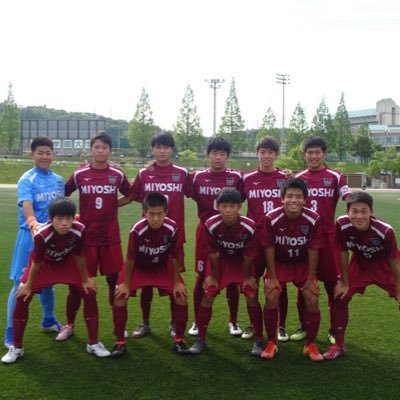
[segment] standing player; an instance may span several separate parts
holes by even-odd
[[[95,277],[99,269],[101,275],[105,275],[108,286],[109,305],[113,306],[115,286],[118,276],[123,264],[123,259],[118,218],[118,191],[125,195],[130,195],[130,184],[123,171],[110,165],[108,160],[112,152],[112,137],[104,132],[99,132],[90,142],[93,159],[91,163],[77,169],[72,175],[66,184],[66,196],[79,189],[80,220],[86,227],[86,240],[85,253],[87,268],[91,277]],[[80,305],[81,296],[79,290],[75,287],[71,287],[67,297],[67,324],[58,335],[56,340],[66,340],[73,334],[76,315]]]
[[[10,347],[8,353],[2,357],[2,363],[13,363],[24,354],[23,343],[23,337],[29,314],[29,305],[33,295],[46,287],[60,283],[76,287],[82,294],[85,303],[84,310],[84,316],[88,331],[88,337],[87,352],[98,357],[106,357],[110,354],[97,339],[98,327],[98,311],[96,299],[96,290],[94,280],[88,277],[83,252],[85,227],[81,223],[74,221],[76,207],[70,199],[61,197],[52,202],[48,208],[49,222],[43,225],[36,233],[34,237],[34,248],[29,266],[25,271],[21,279],[21,283],[16,293],[17,300],[13,315],[14,337],[14,345]]]
[[[172,220],[166,217],[168,202],[166,196],[155,192],[147,195],[143,202],[144,217],[131,228],[129,239],[127,257],[124,268],[119,277],[113,309],[114,323],[114,331],[117,341],[111,352],[111,357],[122,357],[127,351],[124,335],[128,315],[127,310],[127,302],[131,293],[140,288],[155,287],[164,290],[173,297],[175,304],[173,308],[173,319],[176,325],[176,332],[173,349],[179,354],[186,354],[187,352],[184,340],[184,334],[188,316],[187,291],[180,273],[180,263],[182,247],[177,241],[179,236],[177,224]]]
[[[259,225],[264,222],[265,214],[282,205],[282,200],[280,188],[286,179],[287,174],[275,167],[274,163],[279,154],[279,145],[274,137],[266,136],[256,143],[256,151],[259,161],[259,166],[257,170],[249,172],[243,175],[243,191],[246,198],[248,207],[247,216],[255,221]],[[284,342],[290,340],[285,328],[288,305],[286,285],[281,285],[281,294],[279,302],[279,317],[278,340]],[[264,250],[260,243],[257,244],[258,252],[254,259],[255,276],[259,285],[260,278],[264,275],[265,265],[265,259]],[[251,324],[243,333],[242,338],[247,339],[251,339],[255,333]]]
[[[388,224],[373,216],[373,199],[368,193],[359,191],[351,194],[346,201],[347,215],[339,217],[336,223],[336,237],[340,252],[340,266],[341,278],[335,289],[335,299],[333,303],[334,315],[333,329],[336,341],[324,355],[325,359],[332,360],[345,354],[344,339],[346,328],[348,324],[349,314],[348,305],[355,293],[364,294],[367,285],[375,284],[384,290],[400,304],[400,266],[399,253],[393,228]],[[353,252],[349,264],[349,251]]]
[[[333,318],[332,313],[332,304],[334,297],[334,290],[339,272],[338,265],[338,259],[334,236],[335,209],[339,198],[346,199],[350,194],[345,178],[342,174],[327,167],[324,164],[327,148],[326,142],[321,137],[309,137],[304,140],[303,149],[303,156],[307,162],[308,169],[297,174],[296,176],[304,181],[308,188],[308,195],[306,206],[320,215],[323,244],[320,254],[317,270],[317,276],[319,280],[324,282],[325,289],[328,296],[328,303],[330,315],[330,321],[331,327]],[[306,334],[303,320],[304,302],[299,290],[297,299],[299,318],[302,325],[294,334],[290,336],[290,340],[297,341],[304,339]],[[328,335],[328,342],[334,343],[334,338],[331,328]]]
[[[226,188],[235,188],[241,192],[242,187],[241,172],[226,168],[226,163],[229,158],[231,150],[231,146],[229,142],[221,137],[213,137],[209,139],[206,148],[206,154],[210,164],[210,168],[192,173],[189,176],[191,180],[190,189],[190,197],[197,203],[199,222],[196,229],[195,262],[196,281],[193,290],[194,312],[194,322],[188,333],[193,336],[198,336],[198,330],[197,324],[198,314],[198,309],[203,297],[203,285],[205,277],[205,267],[208,259],[207,242],[208,240],[204,223],[209,217],[220,214],[216,202],[216,198],[221,189]],[[234,336],[239,336],[243,333],[237,322],[238,309],[239,303],[239,289],[237,284],[227,285],[226,296],[230,312],[229,327],[230,334]]]
[[[10,279],[14,281],[14,285],[9,295],[7,313],[7,323],[4,341],[6,347],[12,346],[13,342],[12,314],[15,306],[15,297],[23,271],[27,267],[30,255],[33,249],[32,234],[38,229],[39,225],[48,221],[48,214],[47,209],[50,202],[56,198],[64,195],[64,179],[50,170],[50,165],[54,158],[53,143],[49,138],[41,136],[33,139],[31,146],[31,157],[34,162],[34,167],[22,175],[18,183],[18,223],[19,229],[15,244],[10,275]],[[45,287],[41,292],[40,296],[44,317],[42,324],[43,329],[58,332],[62,327],[54,317],[54,291],[52,287]]]
[[[216,202],[220,214],[210,218],[205,222],[205,226],[208,238],[208,247],[209,259],[207,265],[206,277],[203,283],[204,294],[198,310],[198,338],[189,350],[192,354],[198,354],[206,350],[206,332],[212,313],[212,305],[219,291],[231,284],[239,285],[247,300],[247,310],[255,331],[255,340],[251,351],[252,355],[259,356],[263,349],[262,324],[262,310],[256,295],[257,286],[252,269],[256,227],[254,221],[239,214],[242,200],[241,195],[236,189],[227,188],[220,191],[217,197]]]
[[[313,361],[323,361],[323,357],[319,352],[314,342],[317,335],[320,322],[320,312],[318,306],[318,300],[319,290],[315,274],[318,261],[319,250],[322,244],[320,236],[320,219],[317,213],[303,207],[307,196],[307,186],[302,180],[294,178],[286,181],[281,187],[283,206],[268,213],[265,218],[265,234],[262,238],[262,242],[265,248],[267,270],[265,282],[265,291],[266,301],[264,309],[264,320],[268,337],[268,343],[261,355],[262,359],[273,359],[278,351],[276,343],[276,336],[278,324],[278,304],[281,285],[292,281],[301,291],[305,304],[304,316],[306,335],[306,342],[303,352]]]

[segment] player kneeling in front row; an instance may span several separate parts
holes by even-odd
[[[341,278],[334,290],[335,298],[333,304],[335,318],[333,328],[336,343],[330,346],[329,350],[323,355],[326,360],[333,360],[345,354],[344,340],[345,332],[348,323],[349,313],[348,305],[355,293],[364,294],[367,285],[375,284],[383,289],[400,304],[400,266],[399,253],[393,228],[388,224],[373,216],[373,199],[367,192],[354,192],[346,200],[347,215],[339,217],[336,223],[336,238],[340,252],[339,262]],[[349,264],[349,249],[353,253]]]
[[[13,363],[24,354],[23,343],[23,337],[29,314],[29,306],[34,294],[39,292],[43,288],[57,284],[66,284],[80,289],[84,302],[84,316],[88,332],[87,352],[100,357],[106,357],[111,355],[98,340],[98,310],[96,298],[96,289],[94,280],[88,277],[83,250],[84,245],[85,225],[73,220],[77,209],[75,205],[69,198],[60,197],[52,202],[48,208],[50,221],[40,228],[34,235],[34,247],[30,264],[24,273],[16,293],[17,300],[13,314],[14,346],[10,347],[8,353],[2,357],[2,363]]]
[[[323,361],[323,357],[314,343],[320,324],[320,313],[318,305],[319,290],[315,274],[318,261],[319,250],[322,246],[321,240],[319,215],[311,210],[303,207],[308,194],[306,184],[300,179],[293,178],[286,181],[281,188],[281,194],[283,201],[283,206],[269,212],[265,217],[264,227],[265,233],[262,237],[262,243],[265,248],[265,252],[267,268],[265,279],[265,290],[266,302],[264,308],[264,320],[268,337],[268,344],[260,356],[264,359],[273,359],[278,351],[276,336],[278,324],[278,307],[281,285],[291,281],[300,289],[305,302],[305,308],[304,316],[306,332],[306,342],[303,353],[313,361]]]
[[[127,351],[124,334],[128,316],[127,311],[127,302],[130,296],[140,288],[156,288],[161,289],[173,295],[175,303],[173,310],[173,317],[176,327],[173,350],[180,354],[187,354],[184,336],[188,317],[187,290],[180,274],[180,264],[182,243],[179,243],[179,236],[177,224],[172,220],[166,217],[168,200],[162,193],[149,193],[143,201],[144,218],[139,221],[131,228],[125,265],[118,278],[113,309],[114,331],[117,341],[111,352],[112,357],[122,357]]]
[[[198,338],[189,350],[192,354],[198,354],[206,350],[206,331],[211,318],[213,302],[220,291],[229,285],[234,284],[238,285],[246,297],[248,314],[255,331],[255,340],[251,354],[259,357],[263,348],[262,325],[262,310],[256,295],[257,286],[252,269],[253,259],[255,252],[255,240],[256,226],[254,221],[239,214],[242,200],[239,192],[235,189],[225,188],[217,196],[216,203],[220,214],[207,219],[205,223],[205,228],[208,239],[208,248],[209,258],[206,268],[206,277],[203,284],[204,294],[198,310]]]

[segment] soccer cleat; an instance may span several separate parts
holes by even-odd
[[[332,332],[330,330],[328,333],[327,340],[330,345],[332,345],[336,344],[336,341],[334,336]]]
[[[207,346],[205,340],[197,339],[196,340],[193,344],[189,349],[189,353],[194,354],[199,354],[206,350]]]
[[[109,357],[110,355],[110,353],[104,346],[101,342],[97,342],[97,343],[90,345],[91,344],[87,344],[86,348],[88,353],[96,356],[101,358],[104,357]]]
[[[277,331],[277,337],[278,341],[282,342],[286,342],[289,341],[289,336],[285,328],[281,327],[279,327]]]
[[[323,358],[326,360],[333,360],[339,357],[344,356],[346,352],[344,347],[342,347],[336,344],[330,346],[328,351],[323,354]]]
[[[59,332],[62,330],[63,326],[53,317],[46,319],[48,318],[43,319],[42,324],[41,323],[43,331],[55,332]]]
[[[22,349],[16,348],[12,345],[13,346],[10,346],[8,353],[3,356],[1,360],[3,363],[7,363],[8,364],[16,362],[16,360],[24,354],[24,350]]]
[[[306,335],[305,329],[301,328],[297,329],[294,334],[291,335],[290,338],[291,341],[300,341],[304,339],[305,339]]]
[[[127,330],[125,330],[124,333],[124,337],[125,339],[129,337],[129,334]]]
[[[112,358],[120,358],[126,354],[127,352],[127,347],[125,342],[121,343],[116,343],[113,347],[111,351],[110,356]]]
[[[13,346],[14,341],[13,336],[13,327],[7,327],[6,330],[4,338],[4,346],[7,348],[11,348],[9,347]]]
[[[273,341],[269,340],[267,345],[265,349],[261,352],[261,358],[266,359],[273,359],[277,353],[278,352],[278,348],[276,344]]]
[[[176,335],[176,331],[175,322],[171,320],[169,326],[169,332],[170,336],[174,338]]]
[[[61,330],[56,337],[55,340],[60,341],[64,341],[66,340],[73,335],[74,331],[73,326],[72,324],[66,324]]]
[[[309,345],[304,346],[303,353],[305,355],[309,357],[311,361],[318,362],[320,362],[324,360],[324,357],[320,354],[318,349],[316,345],[314,343],[310,343]]]
[[[251,355],[256,356],[261,356],[261,352],[262,354],[264,348],[264,344],[262,340],[256,340],[255,342],[254,340],[253,346],[251,351]]]
[[[173,346],[173,351],[179,354],[179,355],[183,355],[190,354],[190,352],[187,348],[185,342],[182,340],[176,340]]]
[[[189,335],[193,336],[197,336],[198,334],[198,328],[196,322],[193,322],[192,326],[191,327],[188,331]]]
[[[229,329],[230,335],[235,336],[240,336],[242,335],[242,331],[238,323],[235,323],[229,322],[228,327],[229,325]]]
[[[135,338],[140,338],[150,334],[151,332],[151,330],[150,325],[144,324],[142,324],[135,328],[132,334],[132,337]]]
[[[242,339],[246,339],[247,340],[252,339],[255,333],[253,326],[249,325],[244,331],[241,336]]]

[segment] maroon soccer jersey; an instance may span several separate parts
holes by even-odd
[[[182,246],[177,245],[178,228],[176,222],[166,217],[163,224],[158,230],[151,229],[145,217],[132,226],[130,231],[127,255],[127,258],[134,261],[134,268],[152,268],[166,265],[169,255],[176,259],[182,256],[180,253]]]
[[[248,256],[253,257],[255,254],[255,236],[256,230],[254,221],[239,214],[239,220],[235,225],[229,226],[223,223],[221,215],[217,215],[210,218],[205,222],[206,230],[208,237],[209,250],[219,252],[223,255],[231,257],[239,257]]]
[[[247,216],[257,222],[257,224],[263,221],[265,214],[282,205],[282,201],[280,189],[281,185],[285,182],[286,176],[283,172],[278,170],[268,173],[263,172],[258,168],[257,170],[244,174],[243,179],[243,191],[247,201],[248,207]]]
[[[330,233],[334,232],[335,214],[336,206],[340,197],[344,200],[350,195],[350,191],[346,183],[345,177],[341,173],[328,168],[329,167],[325,167],[321,170],[317,171],[305,170],[297,174],[296,177],[301,179],[307,184],[308,190],[308,197],[305,206],[316,212],[320,215],[322,233]]]
[[[365,259],[370,260],[385,258],[393,259],[398,257],[398,250],[395,235],[392,227],[388,224],[375,217],[370,217],[370,227],[365,231],[358,230],[351,224],[349,216],[345,215],[338,218],[336,225],[336,238],[338,245],[341,250],[351,250],[356,258],[359,260]]]
[[[226,169],[221,172],[215,172],[210,169],[199,171],[189,174],[190,184],[191,182],[190,196],[197,204],[199,221],[204,222],[212,216],[219,214],[216,203],[216,198],[219,192],[224,188],[232,188],[237,190],[242,193],[242,177],[241,172],[230,169]]]
[[[132,186],[131,197],[135,200],[142,203],[146,195],[153,192],[158,192],[166,196],[168,200],[168,211],[167,216],[176,222],[182,234],[184,231],[184,197],[188,192],[188,173],[186,169],[172,164],[162,167],[155,164],[152,171],[145,168],[141,169],[137,175]]]
[[[308,249],[318,249],[322,247],[320,229],[320,218],[318,214],[308,209],[304,208],[300,216],[295,219],[289,219],[285,213],[283,207],[281,207],[272,211],[265,216],[265,233],[261,240],[263,247],[275,247],[275,256],[278,261],[286,263],[293,263],[306,260],[308,256]]]
[[[111,245],[121,243],[118,219],[118,191],[124,195],[129,196],[131,186],[123,171],[110,165],[105,169],[95,169],[90,164],[75,171],[66,184],[65,191],[67,196],[77,189],[79,190],[79,200],[81,221],[87,228],[86,241],[87,245],[93,246]]]
[[[72,227],[68,233],[64,235],[61,235],[56,232],[50,222],[44,225],[35,233],[34,240],[33,261],[36,263],[40,263],[44,261],[56,262],[60,262],[71,254],[74,253],[78,255],[82,255],[85,227],[81,222],[73,221]]]

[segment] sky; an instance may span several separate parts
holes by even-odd
[[[310,123],[323,97],[331,113],[335,113],[343,91],[347,111],[374,108],[378,100],[390,97],[400,104],[399,42],[400,34],[400,2],[396,0],[282,0],[278,1],[258,0],[67,0],[2,0],[0,7],[1,60],[0,65],[0,102],[7,97],[8,83],[12,82],[15,101],[22,106],[44,105],[48,107],[70,111],[89,112],[117,119],[131,120],[144,86],[149,96],[155,124],[165,129],[172,129],[177,119],[187,85],[191,85],[204,134],[211,135],[213,126],[213,92],[206,79],[225,79],[217,94],[217,127],[222,117],[232,78],[234,78],[241,114],[248,129],[259,127],[268,107],[272,108],[277,120],[277,128],[282,125],[282,85],[276,83],[276,73],[290,74],[290,84],[285,86],[285,123],[286,127],[298,102],[303,107]]]

